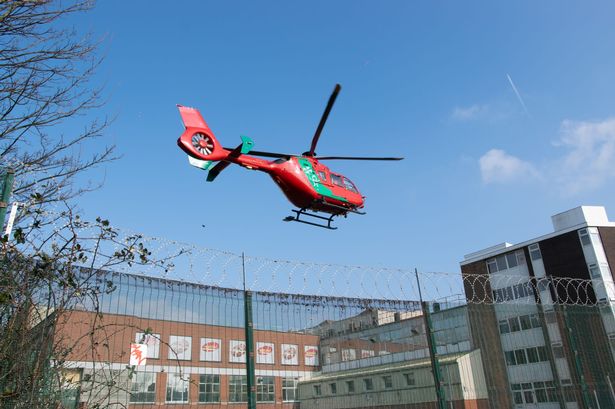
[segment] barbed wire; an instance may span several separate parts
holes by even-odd
[[[114,271],[230,289],[241,289],[244,285],[243,278],[245,273],[245,287],[250,290],[284,294],[304,294],[320,296],[409,301],[419,300],[484,304],[507,303],[527,303],[593,305],[615,298],[615,286],[612,280],[603,280],[598,278],[580,279],[561,277],[539,278],[528,276],[530,274],[464,275],[459,272],[427,272],[414,269],[376,266],[347,265],[267,258],[210,248],[166,238],[147,236],[129,229],[110,226],[116,235],[112,241],[105,242],[101,251],[111,255],[125,247],[130,241],[138,238],[153,260],[164,260],[164,263],[122,263],[113,266]],[[37,215],[49,221],[48,229],[58,232],[76,228],[67,213],[70,209],[61,203],[50,203],[37,209]],[[93,222],[83,222],[77,227],[79,238],[96,238],[100,226]],[[578,277],[579,273],[570,271],[570,277]],[[25,204],[34,208],[39,205],[34,202]]]

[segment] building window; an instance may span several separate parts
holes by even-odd
[[[529,249],[530,256],[532,260],[538,260],[542,258],[541,252],[538,244],[534,244],[530,245],[528,249]]]
[[[513,317],[506,320],[500,320],[499,322],[500,334],[507,334],[511,332],[523,331],[534,328],[540,328],[540,320],[537,314],[531,314],[529,315],[523,315],[519,317]]]
[[[411,373],[404,373],[403,375],[405,379],[407,387],[408,386],[414,386],[416,383],[415,377],[413,372],[409,372]]]
[[[544,361],[548,361],[549,358],[548,357],[547,350],[545,346],[539,346],[535,348],[537,348],[539,361],[544,362]]]
[[[364,380],[363,378],[364,387],[366,391],[370,391],[373,390],[373,382],[371,378],[365,378]]]
[[[534,403],[534,398],[532,384],[530,383],[525,383],[521,384],[511,384],[511,387],[515,404]]]
[[[595,264],[589,264],[589,268],[590,276],[593,278],[599,278],[601,275],[599,267]]]
[[[282,397],[284,402],[291,402],[297,400],[297,392],[298,378],[282,378]]]
[[[522,383],[521,385],[523,390],[524,398],[526,403],[534,403],[534,397],[532,389],[532,384],[530,383]]]
[[[553,356],[556,358],[563,358],[565,357],[564,350],[562,344],[563,343],[557,342],[553,343],[552,342],[552,346]]]
[[[515,354],[515,357],[518,365],[525,364],[527,363],[526,353],[524,349],[514,350]]]
[[[512,332],[510,331],[510,327],[508,321],[509,320],[500,320],[499,323],[499,330],[501,334],[506,334]]]
[[[336,383],[332,383],[328,386],[330,386],[330,393],[333,394],[337,394],[337,385]]]
[[[132,376],[130,394],[130,403],[155,403],[156,383],[156,374],[149,372],[135,372]]]
[[[314,385],[313,387],[314,395],[317,396],[321,396],[322,394],[321,385]]]
[[[581,229],[580,231],[579,229],[579,234],[580,240],[583,246],[586,246],[591,245],[591,240],[587,231],[587,229]]]
[[[527,354],[528,362],[530,363],[534,363],[539,362],[538,350],[535,348],[528,348],[527,350]]]
[[[531,329],[532,328],[532,324],[529,315],[524,315],[519,317],[522,331],[523,330]]]
[[[511,253],[506,255],[506,259],[508,263],[508,268],[512,268],[517,266],[518,264],[517,257],[516,253]]]
[[[537,347],[532,347],[525,349],[520,349],[512,351],[504,351],[506,363],[509,366],[526,364],[527,363],[534,363],[546,361],[548,360],[547,352],[545,346],[539,346]]]
[[[346,381],[346,385],[347,387],[348,393],[354,393],[355,391],[355,385],[353,380],[349,380],[351,381]]]
[[[505,351],[504,353],[506,361],[506,364],[509,366],[516,365],[516,360],[514,351]]]
[[[541,326],[540,320],[538,315],[536,314],[532,314],[529,316],[530,318],[532,328],[540,328]]]
[[[171,403],[184,403],[188,402],[189,382],[188,376],[186,375],[183,376],[177,373],[168,373],[167,376],[166,402]]]
[[[393,387],[392,376],[387,375],[382,377],[385,389],[389,389]]]
[[[229,402],[247,402],[247,377],[244,375],[230,375],[229,378]]]
[[[216,403],[220,402],[220,375],[214,375],[208,374],[206,375],[200,375],[199,380],[199,402],[212,402]]]
[[[256,378],[256,394],[257,402],[275,402],[275,384],[273,376],[260,376]]]
[[[510,331],[512,332],[516,332],[521,330],[521,327],[519,322],[518,317],[511,317],[513,318],[509,318],[508,323],[509,321]]]

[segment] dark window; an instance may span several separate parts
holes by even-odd
[[[314,395],[317,396],[321,396],[322,392],[321,389],[321,385],[314,385],[313,387],[314,391]]]
[[[368,391],[373,390],[373,382],[371,378],[365,378],[364,380],[363,378],[364,386],[365,390]]]
[[[346,381],[347,389],[348,389],[348,393],[353,393],[355,392],[355,388],[354,381],[350,380],[352,381]]]
[[[508,268],[512,268],[517,266],[518,264],[516,253],[506,254],[506,258],[508,262]]]
[[[256,392],[257,402],[275,402],[275,385],[273,376],[260,376],[256,378]]]
[[[529,315],[524,315],[519,317],[520,322],[522,330],[532,329],[532,324]]]
[[[499,271],[508,269],[507,268],[506,260],[505,256],[500,256],[496,258],[496,260],[498,268]]]
[[[387,389],[392,388],[393,386],[392,380],[392,376],[384,376],[382,377],[384,384],[384,388]]]
[[[529,248],[530,256],[532,260],[538,260],[542,258],[540,249],[538,244],[532,244],[534,245],[530,245]]]
[[[520,331],[520,327],[521,329],[519,322],[518,317],[513,317],[508,320],[511,332],[515,332]]]
[[[511,384],[511,388],[513,392],[513,396],[514,398],[515,404],[523,404],[523,395],[521,391],[521,385],[519,384]]]
[[[229,402],[247,402],[247,377],[244,375],[231,375],[229,378]]]
[[[539,357],[538,352],[536,348],[528,348],[527,351],[527,356],[528,360],[530,363],[534,363],[539,362]]]
[[[516,365],[516,360],[515,356],[514,351],[506,351],[504,352],[507,365],[512,366],[512,365]]]
[[[507,320],[500,320],[499,323],[499,329],[501,334],[506,334],[510,332],[510,328],[509,324]]]
[[[515,353],[515,357],[518,365],[525,364],[527,363],[526,354],[524,349],[514,350]]]
[[[415,385],[416,381],[415,380],[414,373],[410,372],[412,373],[403,373],[406,383],[407,386],[411,386]]]
[[[545,388],[544,382],[534,382],[534,388],[537,402],[539,403],[543,403],[548,402],[547,392]]]
[[[200,375],[199,380],[199,402],[220,402],[220,376],[207,374],[208,375]]]
[[[505,289],[506,293],[506,300],[510,301],[515,299],[514,296],[512,287],[508,287]]]
[[[553,345],[552,343],[552,348],[553,354],[555,358],[564,358],[565,354],[564,355],[564,350],[561,343],[554,343]]]
[[[533,328],[540,328],[541,326],[539,318],[537,314],[531,314],[530,317],[531,324]]]
[[[543,362],[544,361],[548,361],[548,357],[547,350],[545,346],[538,346],[537,349],[539,360],[539,361]]]
[[[337,387],[336,383],[332,383],[328,386],[330,386],[330,390],[331,394],[336,394],[337,392]]]

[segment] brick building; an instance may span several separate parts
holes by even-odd
[[[581,206],[553,216],[553,232],[515,245],[506,243],[466,255],[461,264],[467,300],[481,301],[484,305],[470,305],[470,328],[474,339],[480,340],[479,347],[483,356],[489,389],[500,390],[497,401],[491,400],[492,407],[538,408],[559,408],[564,409],[606,407],[615,407],[615,398],[612,381],[615,376],[615,316],[613,310],[615,295],[612,272],[615,265],[615,223],[609,221],[604,208],[597,206]]]

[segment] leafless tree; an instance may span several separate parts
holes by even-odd
[[[101,88],[94,83],[93,74],[102,61],[98,51],[100,42],[67,26],[67,18],[89,11],[94,4],[87,0],[68,2],[56,0],[0,0],[0,167],[10,167],[16,172],[12,200],[24,203],[13,238],[3,237],[0,246],[0,407],[22,408],[60,407],[63,364],[72,347],[54,336],[59,315],[81,305],[96,313],[98,295],[113,290],[113,284],[99,279],[101,272],[123,263],[136,264],[151,263],[151,255],[138,235],[122,237],[103,218],[89,224],[75,213],[75,198],[96,186],[77,182],[90,169],[115,159],[114,148],[101,139],[109,120],[98,115],[102,106]],[[91,337],[102,327],[93,321]],[[100,407],[105,397],[98,394]]]
[[[113,145],[102,145],[99,139],[109,120],[96,115],[102,105],[101,88],[93,83],[93,75],[102,60],[97,52],[100,42],[65,25],[65,17],[85,12],[92,7],[91,1],[81,0],[71,3],[49,0],[0,0],[0,163],[15,169],[16,183],[13,192],[14,199],[23,203],[49,204],[68,200],[96,186],[74,185],[75,177],[96,166],[115,158]],[[96,141],[95,147],[90,149],[90,143]],[[95,152],[88,156],[83,151]]]

